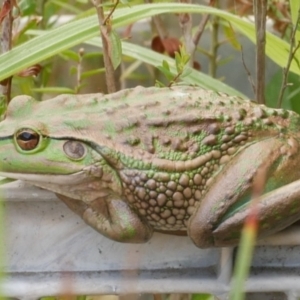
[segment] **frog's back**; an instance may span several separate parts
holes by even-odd
[[[193,87],[185,87],[178,86],[170,88],[144,88],[140,87],[125,90],[109,95],[98,94],[76,95],[61,95],[50,100],[39,102],[32,99],[21,101],[15,98],[10,105],[7,114],[6,121],[18,119],[24,123],[33,119],[38,122],[46,122],[47,134],[53,137],[61,138],[68,136],[78,139],[94,142],[114,149],[128,155],[133,153],[137,150],[143,150],[158,157],[179,160],[191,159],[206,152],[211,149],[218,149],[222,146],[227,147],[242,145],[250,141],[288,131],[298,131],[299,116],[294,113],[281,109],[277,110],[256,104],[250,101],[212,91],[208,91]]]

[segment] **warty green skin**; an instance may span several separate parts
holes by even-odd
[[[47,101],[39,102],[27,96],[16,97],[10,103],[4,121],[0,123],[0,175],[23,180],[52,191],[91,226],[105,236],[116,241],[137,243],[145,242],[151,238],[153,230],[174,234],[188,234],[198,247],[224,246],[238,243],[242,226],[250,210],[249,205],[252,194],[258,191],[261,195],[258,199],[259,237],[263,237],[286,227],[300,218],[300,175],[299,132],[300,118],[296,113],[280,109],[273,109],[245,100],[214,92],[191,87],[153,88],[138,87],[107,95],[98,94],[82,95],[62,95]],[[22,150],[16,137],[20,131],[29,129],[39,134],[39,144],[31,150]]]

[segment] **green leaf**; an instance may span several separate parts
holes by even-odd
[[[103,53],[97,52],[88,52],[84,54],[83,57],[85,59],[93,58],[97,57],[97,58],[103,55],[101,54]]]
[[[114,68],[115,71],[120,64],[122,59],[122,46],[120,38],[115,30],[111,30],[108,36],[109,40],[107,41],[109,45],[109,56],[112,62],[112,64]]]
[[[191,300],[213,300],[216,298],[213,295],[209,294],[192,294]]]
[[[296,40],[297,41],[299,41],[300,39],[300,23],[296,24],[298,17],[298,16],[300,12],[300,1],[298,0],[290,0],[290,7],[291,15],[292,19],[293,27],[297,26],[298,29],[295,36]],[[297,43],[296,41],[296,45]]]
[[[175,61],[176,69],[177,73],[180,73],[182,70],[181,56],[180,55],[178,52],[175,52]]]
[[[174,77],[174,74],[172,72],[165,68],[161,66],[157,66],[157,67],[164,75],[167,79],[167,80],[172,81]]]
[[[66,50],[62,52],[61,55],[64,59],[68,60],[72,60],[76,62],[79,62],[79,56],[77,52],[70,50]]]
[[[2,94],[0,94],[0,120],[4,119],[4,115],[6,111],[7,107],[7,101],[6,96],[5,96]]]
[[[44,88],[39,88],[31,89],[35,92],[42,93],[47,93],[64,94],[74,94],[74,90],[71,89],[66,87],[42,87]]]
[[[169,63],[164,59],[162,62],[162,64],[163,68],[169,71],[170,71]]]
[[[98,68],[100,69],[95,69],[81,73],[81,79],[84,79],[92,76],[98,74],[103,73],[105,72],[105,68]]]
[[[239,51],[241,50],[241,45],[237,38],[236,33],[233,29],[229,22],[222,22],[222,27],[224,34],[226,37],[227,41],[231,44],[233,48]]]
[[[300,113],[300,100],[299,102],[300,96],[300,81],[299,76],[293,73],[288,73],[288,87],[286,88],[282,103],[282,108],[288,109],[292,109],[298,113]],[[278,97],[282,82],[283,78],[283,73],[280,69],[271,79],[269,83],[267,84],[265,92],[266,102],[268,106],[273,107],[277,107]]]
[[[300,1],[298,0],[290,0],[290,9],[292,20],[293,25],[295,26],[298,16],[300,7]]]
[[[67,11],[71,12],[75,14],[77,14],[81,12],[81,10],[79,9],[74,5],[66,3],[66,1],[55,0],[51,0],[52,3],[55,4],[60,7],[63,8]]]
[[[192,70],[191,68],[185,68],[182,73],[180,77],[181,77],[182,81],[184,79],[191,74]]]
[[[19,7],[23,17],[26,16],[35,14],[36,6],[37,5],[36,0],[20,0],[18,4]]]

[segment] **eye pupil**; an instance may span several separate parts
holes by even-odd
[[[19,147],[23,150],[27,151],[35,149],[38,145],[39,143],[40,137],[38,133],[30,129],[22,129],[16,133],[16,140]]]
[[[37,138],[36,135],[33,134],[29,132],[21,132],[23,133],[19,134],[18,139],[19,139],[23,141],[29,141]]]

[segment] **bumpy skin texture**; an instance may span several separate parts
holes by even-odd
[[[123,242],[144,242],[150,239],[153,230],[174,234],[187,233],[198,247],[220,246],[236,244],[245,218],[249,212],[249,204],[255,181],[264,181],[263,195],[258,199],[260,226],[260,237],[282,229],[300,218],[300,208],[298,201],[300,196],[299,145],[299,115],[289,111],[269,108],[239,98],[191,87],[153,88],[143,88],[139,87],[109,95],[94,94],[88,95],[63,95],[41,103],[25,96],[17,97],[10,103],[5,120],[0,125],[0,159],[4,162],[0,167],[0,175],[23,179],[57,193],[60,198],[92,227],[109,238]],[[16,136],[20,130],[30,128],[40,136],[38,146],[30,151],[19,148]]]

